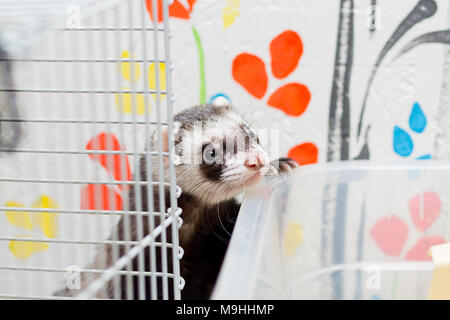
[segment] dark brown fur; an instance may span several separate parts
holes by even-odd
[[[181,293],[182,299],[206,299],[210,297],[214,285],[224,257],[237,216],[239,209],[239,204],[233,199],[229,200],[207,207],[196,205],[200,203],[191,195],[183,193],[178,200],[178,206],[183,208],[183,224],[179,231],[179,239],[180,245],[184,250],[184,255],[180,262],[180,272],[185,281],[185,286]],[[137,241],[137,216],[133,214],[130,218],[131,240]],[[148,211],[147,186],[143,185],[141,189],[142,212]],[[159,245],[156,249],[156,272],[162,272],[162,250]],[[125,240],[125,217],[122,217],[118,225],[118,238]],[[172,248],[167,248],[168,273],[173,273],[173,253]],[[139,277],[133,276],[133,298],[139,298]],[[159,191],[154,187],[154,212],[162,210],[159,202]],[[136,210],[135,187],[130,188],[130,210]],[[126,289],[127,276],[121,276],[121,298],[127,298]],[[146,249],[144,253],[145,270],[150,272],[150,250]],[[145,293],[147,298],[151,298],[150,285],[150,277],[145,278]],[[162,277],[157,277],[158,298],[162,299]],[[143,235],[148,234],[150,230],[147,218],[143,217]],[[173,298],[173,282],[170,277],[168,282],[169,298]],[[171,243],[171,228],[166,228],[166,242]],[[165,208],[169,208],[169,191],[165,190]],[[139,259],[138,257],[133,260],[132,269],[138,271]],[[145,169],[140,169],[142,180],[146,179]],[[112,247],[109,245],[107,256],[112,256]],[[121,256],[125,253],[123,245],[120,249]],[[109,295],[112,295],[112,282],[109,287]],[[159,219],[155,218],[155,225],[158,225]],[[157,237],[157,242],[161,242],[161,237]],[[141,160],[142,168],[145,163]]]
[[[227,200],[216,205],[205,207],[198,206],[199,201],[189,194],[182,194],[178,200],[178,206],[183,208],[182,218],[184,222],[179,231],[180,246],[184,249],[184,255],[180,262],[180,272],[185,281],[185,285],[181,293],[181,298],[186,300],[195,299],[208,299],[211,294],[223,261],[239,211],[240,206],[235,199]],[[278,165],[280,171],[284,172],[296,166],[295,162],[288,158],[281,158]],[[145,213],[148,209],[146,186],[141,186],[142,200],[142,209]],[[157,271],[162,272],[161,258],[163,253],[160,246],[156,248]],[[136,215],[131,219],[132,240],[137,240]],[[172,249],[167,248],[168,272],[173,272],[172,257]],[[133,186],[130,191],[130,209],[135,210],[135,190]],[[154,187],[155,211],[160,211],[158,190]],[[149,250],[145,250],[145,270],[150,271],[150,257]],[[124,239],[124,216],[119,223],[119,239]],[[146,277],[145,290],[147,299],[151,296],[150,287],[150,278]],[[138,278],[134,276],[133,283],[134,290],[133,297],[138,298]],[[157,283],[158,293],[158,298],[162,298],[162,278],[158,277]],[[122,298],[126,298],[126,277],[122,276]],[[169,298],[173,299],[173,282],[170,278],[169,285]],[[166,190],[165,195],[165,208],[169,208],[169,195]],[[133,262],[133,270],[138,270],[138,257]],[[148,224],[144,222],[144,235],[149,233]],[[170,243],[171,229],[168,227],[166,235]],[[146,175],[145,170],[141,169],[141,177],[145,180]],[[143,169],[144,161],[140,161]],[[161,241],[160,236],[156,242]]]
[[[178,206],[183,208],[182,218],[184,222],[179,231],[179,244],[184,250],[184,255],[180,262],[180,272],[185,281],[185,285],[181,293],[181,298],[187,300],[208,299],[211,295],[227,249],[237,218],[240,206],[235,199],[227,200],[215,205],[206,207],[196,205],[200,202],[191,195],[184,193],[178,200]],[[125,240],[125,228],[129,226],[132,241],[138,241],[137,222],[138,216],[130,215],[128,225],[125,215],[121,217],[116,229],[116,239]],[[119,280],[121,291],[118,297],[122,299],[139,299],[139,276],[131,276],[132,282],[132,296],[127,295],[127,276],[121,275]],[[113,262],[113,245],[107,245],[105,249],[105,255],[99,255],[94,265],[105,264],[110,267]],[[296,167],[295,162],[288,158],[282,158],[275,164],[281,173]],[[147,185],[141,185],[141,198],[142,212],[148,212]],[[162,246],[155,246],[156,266],[156,272],[162,272]],[[172,248],[167,248],[167,273],[173,273],[173,253]],[[154,208],[155,212],[161,211],[158,188],[153,188]],[[131,211],[136,210],[135,186],[131,186],[129,201]],[[146,248],[143,255],[145,271],[150,271],[150,249]],[[157,276],[157,299],[163,299],[163,283],[162,277]],[[151,299],[150,277],[146,276],[144,282],[146,299]],[[142,216],[143,236],[149,234],[150,230],[147,216]],[[73,296],[81,291],[64,289],[55,294],[62,296]],[[109,282],[106,292],[106,297],[114,298],[114,281]],[[168,278],[168,298],[173,299],[174,295],[172,278]],[[132,259],[131,270],[139,271],[139,257]],[[146,172],[143,159],[141,159],[141,180],[146,181]],[[169,207],[169,193],[167,188],[164,193],[165,208]],[[93,280],[85,275],[82,281],[82,289]],[[166,229],[167,244],[171,242],[172,231],[170,227]],[[120,257],[126,253],[125,246],[121,245],[117,248]],[[160,222],[159,217],[155,217],[155,227]],[[157,244],[162,242],[161,235],[156,240]],[[104,257],[107,261],[102,262],[100,257]],[[98,297],[106,298],[100,293]]]

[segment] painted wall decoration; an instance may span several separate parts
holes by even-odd
[[[270,46],[272,74],[275,78],[282,79],[294,71],[303,52],[303,47],[300,36],[293,31],[289,30],[282,33],[272,40]],[[233,78],[251,94],[256,98],[263,99],[267,89],[268,78],[264,62],[256,56],[248,53],[240,53],[233,61],[232,72]],[[310,91],[304,84],[294,83],[289,83],[282,86],[270,95],[267,102],[268,105],[281,110],[289,116],[299,116],[305,112],[311,97]]]
[[[122,210],[123,192],[127,190],[127,185],[117,185],[111,186],[104,184],[89,184],[83,187],[81,197],[81,208],[89,210]],[[101,165],[106,171],[112,181],[119,182],[129,182],[132,178],[128,156],[121,154],[87,154],[90,158]],[[106,133],[103,132],[89,140],[86,146],[86,150],[99,151],[125,151],[114,134]]]
[[[222,16],[223,22],[223,27],[224,29],[230,27],[234,22],[240,14],[239,10],[240,6],[240,1],[242,0],[226,0],[223,10]]]
[[[40,229],[44,237],[50,239],[55,238],[58,234],[58,224],[57,220],[58,216],[58,212],[40,212],[6,211],[5,214],[9,223],[22,231],[16,236],[25,238],[31,236],[30,232],[34,229]],[[10,240],[9,243],[9,249],[14,257],[21,259],[27,259],[36,252],[47,250],[50,247],[48,243],[41,241],[30,242],[26,241]],[[46,195],[41,195],[31,204],[31,208],[42,209],[57,209],[58,207],[57,203],[50,197]],[[5,204],[6,207],[15,208],[23,208],[26,206],[19,202],[9,201]]]
[[[270,43],[271,67],[271,73],[274,78],[281,79],[285,78],[296,69],[303,52],[303,44],[300,36],[295,32],[291,30],[287,30],[275,37]],[[238,83],[250,94],[258,99],[262,99],[266,94],[269,78],[267,75],[265,63],[258,56],[248,53],[242,53],[234,58],[232,68],[232,73],[234,80]],[[292,82],[281,86],[272,93],[267,100],[267,105],[280,110],[288,116],[295,117],[301,116],[306,110],[311,99],[311,94],[307,86],[300,83]],[[308,142],[295,146],[289,151],[288,156],[294,159],[301,165],[316,163],[318,156],[318,150],[314,143]]]
[[[370,234],[373,238],[381,250],[386,254],[390,256],[399,256],[403,251],[408,235],[409,229],[406,223],[400,218],[395,215],[389,215],[379,219],[371,229]],[[441,202],[438,194],[426,191],[421,194],[417,194],[410,199],[408,203],[408,207],[410,212],[410,217],[413,224],[419,231],[424,232],[429,228],[438,217],[441,211]],[[435,245],[445,243],[445,239],[439,235],[428,235],[419,239],[413,247],[408,250],[405,255],[405,260],[420,261],[425,261],[431,259],[428,253],[429,247]],[[388,230],[393,233],[387,233]]]
[[[401,100],[413,94],[414,84],[411,78],[398,91],[407,90],[409,95],[395,94],[393,77],[387,73],[394,72],[394,76],[401,77],[402,71],[414,72],[414,68],[406,68],[417,55],[413,52],[437,52],[440,57],[447,41],[447,3],[438,4],[434,1],[417,1],[413,6],[409,3],[388,4],[384,1],[368,1],[355,4],[352,0],[314,6],[310,1],[276,7],[285,19],[267,13],[266,21],[270,19],[277,28],[272,28],[270,33],[252,33],[243,26],[247,24],[253,32],[255,27],[249,21],[255,21],[254,12],[261,13],[264,6],[270,6],[269,0],[250,4],[239,3],[239,9],[232,9],[239,14],[233,24],[220,31],[218,21],[220,15],[204,24],[212,27],[203,27],[199,12],[220,13],[217,4],[198,1],[189,18],[196,26],[203,39],[208,39],[207,48],[203,42],[202,60],[204,65],[204,74],[197,79],[203,89],[205,79],[211,90],[206,94],[211,97],[226,90],[227,97],[245,113],[249,107],[254,121],[265,128],[274,114],[279,128],[290,127],[288,118],[257,106],[263,104],[285,111],[285,115],[304,117],[304,121],[291,121],[298,130],[290,138],[284,137],[282,154],[286,155],[297,146],[306,143],[313,143],[317,149],[317,162],[352,159],[391,159],[397,154],[392,147],[381,152],[381,148],[393,143],[393,135],[375,138],[384,110],[377,115],[373,115],[379,107],[398,116],[399,108],[390,108],[391,104],[406,104]],[[198,103],[195,99],[189,98],[188,92],[194,89],[193,84],[189,84],[183,72],[176,67],[174,81],[182,96],[176,107]],[[318,28],[307,15],[323,6],[327,8],[323,19],[337,27],[328,32],[323,28]],[[391,88],[384,98],[378,94],[386,77],[391,79]],[[193,61],[195,52],[183,51],[183,56],[178,56],[179,61]],[[302,17],[294,23],[287,18],[289,9]],[[433,150],[428,149],[415,158],[431,158]],[[435,106],[428,96],[420,105]],[[185,47],[194,48],[193,41],[180,41]],[[180,23],[179,39],[187,35]],[[327,38],[326,44],[317,44],[317,37]],[[412,105],[419,100],[417,95],[407,104]],[[430,136],[436,133],[437,127],[429,128]],[[328,120],[318,114],[328,113]],[[242,43],[247,50],[238,50]],[[320,127],[310,128],[314,124],[321,123]],[[225,6],[231,5],[231,1],[224,1]],[[313,154],[305,156],[311,159],[316,158]],[[390,12],[399,12],[396,16],[389,15]],[[230,73],[235,83],[229,82]],[[432,115],[428,108],[423,113]],[[178,29],[175,24],[174,38]],[[328,102],[328,111],[323,109]],[[332,17],[331,12],[339,12]],[[440,30],[430,31],[433,27]],[[285,80],[277,84],[278,79]],[[334,67],[329,64],[334,60]],[[269,97],[264,96],[268,90]]]
[[[419,103],[415,102],[412,107],[409,117],[408,126],[410,127],[406,130],[399,126],[394,126],[393,133],[393,148],[396,154],[402,157],[409,157],[413,153],[414,149],[418,149],[418,147],[415,147],[413,137],[417,134],[422,134],[427,126],[427,119]],[[417,156],[415,159],[422,160],[426,160],[432,158],[431,154],[428,153]]]

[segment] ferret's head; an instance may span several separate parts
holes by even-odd
[[[239,113],[229,106],[202,105],[187,109],[178,114],[174,118],[176,128],[175,141],[175,152],[180,161],[176,164],[177,184],[182,188],[183,192],[195,196],[202,204],[215,204],[234,197],[259,181],[263,175],[273,171],[269,157],[262,147],[258,137],[255,133],[246,123]]]

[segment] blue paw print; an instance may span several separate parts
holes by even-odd
[[[414,149],[414,145],[413,140],[411,136],[407,131],[403,129],[398,126],[395,126],[393,132],[393,148],[395,152],[399,155],[403,157],[407,157],[411,155]],[[416,101],[413,105],[409,118],[409,127],[414,133],[420,134],[424,131],[427,125],[427,119],[419,103]],[[418,160],[422,160],[431,159],[431,154],[425,154],[416,158]]]

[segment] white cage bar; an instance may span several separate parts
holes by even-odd
[[[177,185],[172,159],[174,148],[172,139],[168,139],[168,150],[163,150],[163,131],[166,127],[170,138],[173,134],[171,71],[173,67],[170,58],[168,0],[18,0],[0,0],[0,134],[0,286],[0,298],[37,299],[103,298],[126,299],[179,299],[184,280],[180,277],[179,262],[183,252],[178,243],[178,230],[182,222],[176,201],[181,191]],[[152,134],[156,135],[156,145],[150,146]],[[60,294],[67,289],[74,289],[73,294]],[[162,2],[163,6],[160,18],[158,7]],[[117,226],[123,222],[123,230]]]

